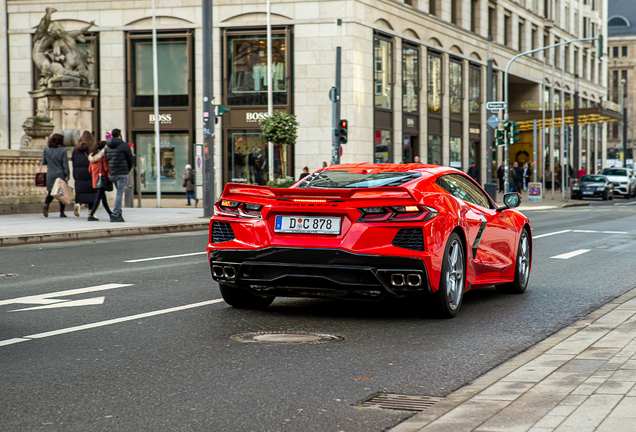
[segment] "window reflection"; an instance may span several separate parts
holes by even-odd
[[[441,115],[442,90],[441,61],[442,61],[441,57],[434,55],[428,55],[428,77],[427,81],[428,83],[427,87],[428,101],[428,113],[434,115]]]
[[[155,141],[154,134],[137,134],[135,140],[136,141],[135,150],[139,156],[139,167],[141,182],[140,184],[142,192],[156,192],[157,174],[159,171],[161,178],[161,188],[162,192],[183,192],[181,177],[185,173],[185,166],[190,162],[189,147],[189,133],[160,133],[160,166],[158,170],[156,163]]]
[[[469,94],[469,106],[470,120],[477,122],[480,120],[481,102],[481,71],[479,68],[471,67],[469,73],[470,71]]]
[[[264,185],[270,180],[270,170],[268,165],[269,157],[269,145],[261,139],[260,133],[244,130],[230,132],[228,139],[228,150],[227,154],[228,158],[229,178],[230,182]],[[288,168],[289,164],[289,149],[287,145],[274,144],[273,148],[274,152],[274,179],[284,179],[289,176]]]
[[[456,119],[462,120],[462,64],[457,61],[450,61],[450,80],[449,84],[450,98],[450,117]]]
[[[268,80],[267,59],[267,39],[263,36],[228,36],[228,43],[229,67],[227,88],[228,92],[228,105],[267,105]],[[272,36],[272,81],[273,103],[277,105],[287,103],[286,46],[284,36]]]
[[[461,169],[461,157],[462,143],[462,139],[458,137],[451,137],[450,140],[450,166],[457,169]]]
[[[402,57],[403,69],[403,83],[402,87],[403,105],[403,110],[409,112],[418,112],[419,98],[418,99],[419,83],[419,51],[416,47],[412,47],[408,45],[403,45]]]
[[[392,109],[392,43],[377,37],[374,38],[374,82],[375,104],[376,108]]]
[[[428,135],[427,158],[427,164],[439,165],[441,161],[441,136],[437,135]]]
[[[374,152],[374,163],[389,163],[391,160],[391,131],[377,130],[375,131]]]

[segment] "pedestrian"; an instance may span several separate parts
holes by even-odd
[[[69,177],[69,168],[67,151],[63,143],[64,137],[60,134],[52,134],[48,141],[47,146],[43,151],[42,165],[47,165],[46,181],[47,183],[47,194],[43,208],[43,215],[48,218],[49,206],[53,199],[51,192],[55,182],[59,178],[68,183]],[[65,209],[65,205],[60,201],[60,218],[66,218]]]
[[[198,204],[198,200],[195,193],[195,175],[191,165],[188,164],[185,166],[186,172],[182,177],[184,181],[182,186],[186,189],[187,206],[191,206],[191,198],[195,200],[195,209]]]
[[[505,169],[505,164],[502,162],[500,166],[497,171],[497,175],[499,186],[499,191],[500,193],[504,193],[505,185],[504,187]]]
[[[521,167],[519,167],[518,162],[514,162],[513,167],[515,171],[515,176],[514,191],[520,193],[522,189],[523,177],[523,171]]]
[[[525,163],[523,167],[523,191],[527,190],[532,174],[532,171],[527,163]]]
[[[582,176],[587,175],[587,172],[584,167],[581,167],[577,174],[577,179],[580,179]]]
[[[122,213],[122,204],[124,191],[127,185],[129,173],[133,166],[133,156],[129,145],[123,141],[120,130],[115,128],[112,132],[112,138],[108,140],[105,149],[105,157],[110,175],[112,181],[117,190],[116,197],[112,214],[110,218],[110,222],[125,222]]]
[[[306,165],[303,169],[303,172],[300,174],[299,179],[300,180],[301,180],[309,175],[309,170],[307,166]]]
[[[475,163],[473,162],[472,162],[468,170],[467,174],[472,178],[479,183],[479,168],[477,168]]]
[[[419,165],[420,161],[420,157],[418,156],[414,156],[414,160],[413,163],[418,163]]]
[[[327,166],[328,166],[326,161],[324,161],[322,162],[322,166],[323,170],[325,168],[327,168]]]
[[[86,204],[89,209],[89,213],[92,208],[97,192],[93,185],[92,176],[89,170],[90,163],[87,155],[94,144],[94,139],[92,133],[88,131],[84,131],[77,142],[71,158],[73,166],[73,176],[75,183],[75,193],[74,216],[80,217],[80,208],[82,204]]]
[[[106,190],[101,188],[97,190],[97,181],[99,176],[110,178],[108,166],[105,157],[105,151],[106,141],[100,141],[93,144],[88,157],[90,164],[89,168],[92,178],[92,185],[96,190],[96,195],[88,216],[88,221],[98,221],[99,219],[94,216],[101,202],[110,217],[112,217],[112,212],[109,206],[106,195]]]
[[[508,178],[508,192],[514,192],[514,188],[516,177],[516,171],[514,168],[514,164],[511,164],[509,169]]]
[[[557,162],[555,165],[554,175],[555,177],[555,189],[558,188],[560,192],[561,190],[561,179],[562,181],[561,175],[562,173],[560,165]]]

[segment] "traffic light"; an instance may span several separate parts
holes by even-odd
[[[603,43],[603,35],[601,34],[599,34],[596,43],[597,41],[596,48],[596,56],[599,60],[603,55],[604,48]]]
[[[504,130],[502,129],[496,129],[495,131],[496,145],[497,147],[505,145],[505,137]]]
[[[516,136],[521,132],[517,129],[521,126],[519,123],[512,121],[505,121],[504,124],[504,129],[506,133],[506,137],[508,140],[508,144],[511,145],[520,140],[520,137]]]
[[[341,145],[346,144],[348,136],[347,135],[348,121],[343,119],[342,118],[339,122],[338,131],[338,143]]]

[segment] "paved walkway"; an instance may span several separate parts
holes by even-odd
[[[390,432],[469,432],[514,432],[627,432],[636,431],[636,288],[572,325],[541,342],[448,396],[432,407],[393,428]]]

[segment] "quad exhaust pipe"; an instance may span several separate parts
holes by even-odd
[[[392,285],[397,287],[401,287],[407,285],[413,287],[418,287],[422,285],[422,278],[420,274],[408,274],[406,275],[398,273],[392,273],[390,279]]]
[[[236,271],[234,267],[228,265],[224,266],[220,265],[213,265],[212,270],[214,276],[218,278],[234,279],[236,276]]]

